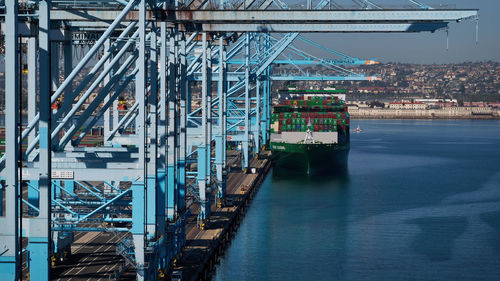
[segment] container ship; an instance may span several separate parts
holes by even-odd
[[[271,117],[270,140],[270,146],[276,165],[290,172],[303,172],[309,174],[336,171],[347,168],[347,164],[350,140],[349,131],[349,115],[345,101],[345,90],[330,89],[318,90],[299,90],[291,88],[279,91],[278,104],[274,105]]]

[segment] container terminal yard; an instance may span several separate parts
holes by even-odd
[[[4,120],[0,166],[0,280],[163,280],[188,280],[209,279],[213,267],[238,224],[271,164],[269,148],[273,81],[354,80],[376,80],[381,78],[355,73],[344,66],[352,64],[373,64],[377,62],[347,56],[299,35],[310,32],[337,33],[433,32],[447,29],[450,23],[478,19],[478,10],[434,8],[413,0],[399,1],[402,8],[386,8],[371,1],[350,1],[345,5],[326,0],[304,2],[299,11],[296,4],[275,0],[233,2],[196,0],[191,1],[106,0],[88,1],[26,1],[0,0],[2,51],[5,57]],[[336,76],[278,76],[272,72],[275,63],[293,65],[297,67],[320,64],[336,70]],[[293,45],[295,39],[335,55],[336,59],[321,59]],[[26,107],[27,117],[20,114]]]

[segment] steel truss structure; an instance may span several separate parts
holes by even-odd
[[[5,109],[6,151],[1,159],[0,220],[0,280],[19,280],[21,270],[21,257],[27,257],[31,280],[51,280],[51,263],[68,253],[76,231],[102,231],[114,233],[120,238],[116,250],[136,272],[138,280],[155,280],[170,269],[173,261],[180,254],[185,241],[185,228],[189,204],[199,205],[198,225],[205,228],[211,204],[224,202],[228,163],[226,154],[227,146],[232,144],[242,149],[241,168],[248,169],[250,160],[268,143],[271,106],[271,83],[276,80],[372,80],[377,78],[355,74],[342,66],[348,64],[371,64],[376,62],[357,59],[328,49],[340,59],[320,59],[293,46],[292,42],[298,38],[317,47],[323,47],[300,36],[298,32],[433,32],[447,27],[449,22],[477,18],[478,10],[433,9],[414,0],[411,9],[384,9],[370,1],[356,1],[358,8],[346,10],[331,0],[307,1],[305,10],[292,10],[281,0],[274,0],[213,3],[205,0],[170,1],[132,0],[61,1],[56,0],[24,1],[2,0],[2,29],[5,45]],[[279,76],[272,73],[272,63],[299,65],[321,64],[338,73],[333,76]],[[104,140],[102,146],[84,147],[85,139],[101,126]],[[21,128],[21,94],[27,93],[28,125]],[[26,90],[19,85],[23,70],[27,70]],[[129,108],[119,110],[120,100],[129,97]],[[77,61],[73,61],[77,49],[83,56]],[[28,244],[23,248],[21,238],[27,238]]]

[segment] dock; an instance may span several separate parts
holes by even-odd
[[[191,204],[190,213],[186,226],[186,244],[182,251],[180,258],[173,269],[181,271],[183,276],[182,280],[207,280],[214,273],[214,269],[218,259],[223,253],[236,231],[251,201],[271,167],[270,152],[265,151],[260,154],[259,158],[251,160],[250,167],[255,168],[255,173],[242,171],[239,163],[235,161],[227,178],[227,198],[232,201],[232,206],[217,207],[212,201],[210,218],[204,230],[198,227],[196,218],[199,212],[198,204]],[[135,280],[135,275],[131,268],[121,268],[125,263],[124,258],[116,254],[116,242],[121,238],[107,232],[80,232],[75,234],[75,241],[71,247],[72,256],[61,263],[57,263],[53,269],[53,278],[58,281],[69,280],[113,280],[117,272],[124,271],[118,280]],[[24,276],[27,277],[27,268],[25,267]],[[236,153],[230,152],[231,156],[236,157]]]
[[[252,159],[250,163],[252,168],[256,168],[256,173],[252,174],[251,172],[245,173],[237,166],[232,169],[227,178],[227,198],[233,201],[233,206],[221,207],[220,208],[212,204],[211,213],[207,227],[201,230],[197,225],[196,218],[199,210],[196,205],[192,205],[190,218],[187,223],[186,228],[186,243],[180,260],[174,268],[176,270],[182,271],[183,280],[207,280],[212,274],[218,259],[223,253],[232,237],[233,237],[250,203],[268,172],[271,166],[270,153],[264,152],[260,159]]]

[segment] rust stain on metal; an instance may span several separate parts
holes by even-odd
[[[147,10],[146,13],[146,18],[147,20],[154,19],[156,18],[156,14],[155,11],[149,10]]]
[[[128,12],[124,19],[126,21],[134,21],[139,19],[139,11],[135,10]],[[147,10],[145,16],[146,20],[152,20],[157,18],[156,16],[156,12],[151,10]]]
[[[138,12],[139,11],[131,11],[125,16],[125,20],[137,20],[139,15]]]
[[[190,21],[193,20],[193,11],[189,10],[179,10],[181,11],[176,11],[177,19],[180,20]]]

